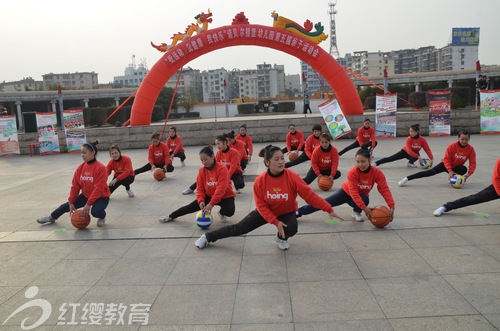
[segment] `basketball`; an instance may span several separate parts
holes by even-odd
[[[156,181],[161,181],[166,177],[165,174],[164,170],[160,168],[156,168],[153,174],[154,179],[158,180]]]
[[[454,174],[450,179],[450,182],[451,186],[457,189],[460,189],[463,185],[465,181],[464,180],[463,176],[458,174]]]
[[[290,162],[291,161],[295,161],[293,160],[297,159],[298,155],[298,153],[294,152],[290,152],[288,156]]]
[[[196,225],[202,229],[207,229],[211,225],[213,220],[211,215],[210,213],[206,213],[200,210],[196,215]]]
[[[422,158],[422,162],[420,162],[420,168],[425,169],[429,168],[430,166],[431,168],[432,163],[430,159],[426,158]]]
[[[383,206],[377,206],[371,209],[371,217],[370,221],[375,227],[382,228],[389,224],[392,220],[392,216],[389,208],[385,206],[381,205]]]
[[[327,176],[323,176],[318,179],[318,187],[323,191],[329,191],[333,185],[333,180],[330,180]]]
[[[83,229],[87,227],[90,223],[91,218],[89,217],[91,216],[84,217],[80,217],[81,213],[81,210],[75,210],[71,215],[71,222],[74,227],[78,229]]]

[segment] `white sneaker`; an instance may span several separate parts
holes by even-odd
[[[236,194],[241,194],[241,191],[240,190],[236,188],[235,191]]]
[[[408,162],[407,165],[407,167],[412,168],[418,168],[416,167],[418,166],[413,163]]]
[[[360,213],[353,211],[352,216],[353,219],[357,222],[364,222],[364,218],[363,217]]]
[[[182,194],[185,195],[191,194],[195,191],[189,187],[183,191]]]
[[[184,166],[185,166],[185,162],[183,161],[181,161],[181,165]]]
[[[437,217],[441,216],[443,213],[447,211],[445,207],[443,206],[440,207],[433,212],[433,215]]]
[[[408,181],[408,178],[406,177],[404,178],[398,182],[398,184],[400,187],[405,186]]]
[[[103,227],[105,224],[105,219],[103,219],[99,218],[97,221],[97,227]]]
[[[227,223],[227,216],[223,215],[219,212],[218,211],[218,215],[221,223]]]
[[[49,216],[45,216],[41,217],[36,220],[39,224],[43,224],[47,223],[51,224],[55,222],[57,220],[53,219],[49,214]]]
[[[134,197],[134,193],[130,190],[126,190],[127,193],[130,198]]]
[[[278,244],[279,249],[283,250],[287,250],[289,249],[289,245],[287,240],[280,239],[277,235],[275,239]]]
[[[165,223],[173,221],[174,219],[167,215],[163,215],[165,216],[161,216],[159,219],[160,224],[161,223]]]
[[[202,235],[200,238],[195,241],[195,246],[200,249],[206,248],[208,246],[208,242],[205,235]]]

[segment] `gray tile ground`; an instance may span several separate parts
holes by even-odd
[[[470,141],[478,153],[479,168],[461,190],[452,189],[446,182],[445,174],[410,182],[403,189],[396,184],[402,178],[419,170],[407,168],[404,160],[380,166],[386,175],[397,204],[395,221],[385,229],[374,228],[369,222],[355,223],[350,221],[351,209],[345,205],[335,208],[347,221],[332,225],[322,211],[299,219],[299,234],[290,240],[290,251],[279,251],[274,240],[276,229],[270,225],[264,226],[246,236],[221,240],[200,251],[193,243],[205,231],[195,228],[194,215],[183,216],[171,223],[161,225],[157,218],[193,200],[195,195],[181,196],[181,191],[193,182],[200,164],[197,153],[200,147],[187,147],[186,167],[181,167],[178,159],[174,160],[175,171],[163,182],[155,182],[149,174],[138,175],[132,187],[136,197],[128,198],[123,188],[119,188],[111,199],[105,228],[96,228],[95,221],[85,230],[74,230],[66,215],[52,225],[40,226],[34,219],[48,213],[67,199],[72,173],[81,160],[80,155],[24,156],[0,159],[0,322],[2,330],[18,330],[23,319],[29,316],[28,326],[41,316],[41,308],[29,308],[8,318],[18,308],[34,299],[46,300],[51,308],[50,316],[38,330],[88,330],[99,329],[122,330],[284,330],[493,330],[500,327],[500,200],[456,210],[436,219],[431,212],[444,202],[477,192],[491,183],[492,168],[500,153],[497,136],[474,135]],[[253,209],[252,182],[236,197],[237,211],[228,223],[235,223]],[[401,148],[405,138],[382,140],[374,151],[377,158],[390,155]],[[436,160],[440,160],[446,147],[455,137],[428,138]],[[129,322],[134,304],[152,305],[147,321]],[[341,157],[340,166],[343,177],[336,181],[334,189],[338,189],[353,162],[354,150]],[[146,162],[146,150],[125,150],[137,167]],[[265,170],[262,161],[255,156],[245,173],[255,176]],[[98,302],[103,304],[102,319],[89,326],[89,313],[99,314]],[[371,194],[371,205],[385,203],[375,189]],[[309,168],[305,163],[292,168],[303,176]],[[341,140],[334,143],[339,149],[345,147],[351,140]],[[103,163],[108,161],[108,152],[102,151],[98,157]],[[120,304],[122,311],[122,322],[113,313]],[[314,190],[325,198],[329,193],[320,191],[313,182]],[[73,303],[73,326],[71,311],[62,311]],[[212,229],[222,226],[216,217]],[[34,286],[39,291],[32,297]],[[256,144],[256,151],[265,144]]]

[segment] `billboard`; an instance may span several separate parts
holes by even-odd
[[[452,28],[452,46],[479,46],[479,39],[480,27],[474,28]]]

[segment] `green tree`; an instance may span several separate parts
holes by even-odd
[[[179,106],[185,109],[186,113],[190,113],[190,112],[198,102],[196,95],[193,88],[191,87],[187,89],[186,93],[180,94],[177,102],[178,106]]]
[[[155,105],[158,106],[162,107],[164,111],[165,116],[170,106],[174,90],[172,89],[174,88],[163,87],[156,101]],[[177,107],[178,109],[177,100],[177,94],[172,105],[172,110],[173,108],[174,113],[177,113]]]

